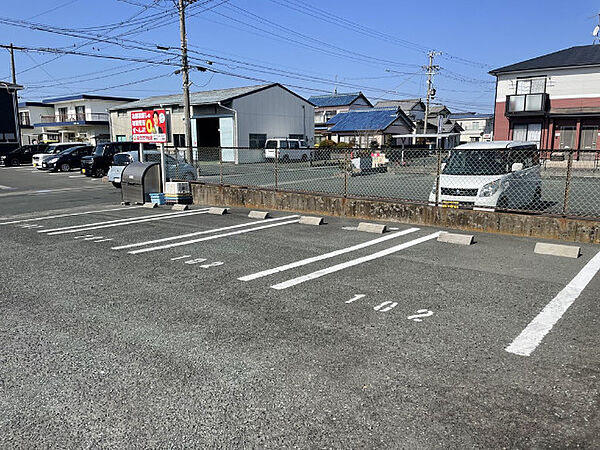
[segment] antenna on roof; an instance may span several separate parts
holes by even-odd
[[[335,79],[334,94],[337,95],[338,91],[337,91],[338,75],[335,75]]]
[[[600,14],[599,12],[598,17],[599,23],[595,27],[592,33],[592,36],[594,36],[594,39],[593,44],[597,44],[600,43]]]

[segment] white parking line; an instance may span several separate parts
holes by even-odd
[[[513,342],[505,348],[507,352],[523,356],[529,356],[537,347],[558,321],[579,296],[600,269],[600,252],[598,252],[571,281],[527,326]]]
[[[172,261],[173,261],[179,260],[191,257],[191,255],[185,255],[177,257],[176,257],[169,259]]]
[[[161,220],[176,219],[178,218],[201,214],[207,214],[209,210],[202,210],[198,211],[189,212],[155,216],[148,216],[148,218],[144,218],[127,221],[122,221],[93,226],[82,228],[69,229],[47,233],[47,235],[57,235],[75,233],[80,232],[114,227],[134,224],[134,225],[142,223],[151,222]]]
[[[419,230],[419,228],[411,228],[397,233],[392,234],[368,241],[349,247],[343,249],[337,250],[317,256],[298,261],[274,268],[266,270],[238,278],[238,280],[244,281],[248,281],[288,270],[330,258],[371,246],[394,238],[402,236]]]
[[[6,222],[0,223],[0,225],[7,225],[20,223],[25,222],[38,221],[59,218],[74,216],[90,214],[113,211],[123,211],[136,208],[140,208],[143,206],[131,206],[129,207],[124,207],[107,209],[101,210],[80,212],[76,213],[72,213],[56,215],[25,219],[17,220]]]
[[[103,236],[93,236],[91,237],[85,238],[82,240],[86,241],[90,240],[103,239]]]
[[[72,175],[68,176],[68,178],[78,178],[85,177],[85,175]]]
[[[257,222],[247,222],[245,223],[197,232],[190,233],[182,235],[174,236],[131,244],[124,245],[111,248],[114,250],[118,250],[132,248],[147,245],[165,242],[192,237],[200,235],[223,231],[255,225]],[[279,218],[267,219],[260,222],[263,223],[286,220],[298,217],[297,215],[288,216]]]
[[[106,238],[106,239],[95,240],[94,243],[98,243],[112,241],[114,240],[110,238]]]
[[[0,184],[0,189],[8,190],[12,190],[16,188],[14,188],[9,186],[1,185]]]
[[[42,230],[40,232],[49,233],[60,232],[58,231],[80,229],[78,230],[87,229],[95,229],[91,228],[99,225],[112,224],[154,218],[158,218],[171,216],[186,215],[192,215],[192,213],[205,212],[209,209],[202,209],[195,211],[177,212],[173,212],[150,215],[125,218],[119,219],[115,219],[107,221],[91,223],[79,225],[75,225],[57,228]]]
[[[418,244],[437,238],[441,232],[437,232],[411,241],[409,241],[372,254],[342,263],[302,276],[280,283],[271,286],[272,289],[282,290],[335,272],[383,257],[389,255]]]
[[[214,235],[202,238],[186,241],[173,243],[160,246],[141,249],[131,251],[127,253],[134,254],[144,253],[152,251],[161,250],[202,242],[216,239],[224,237],[247,233],[264,229],[295,223],[299,222],[300,218],[293,220],[273,223],[252,228],[248,228],[232,232]]]

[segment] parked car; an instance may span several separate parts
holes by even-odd
[[[128,164],[139,161],[139,151],[132,151],[114,154],[113,163],[108,172],[108,180],[117,188],[121,188],[121,176],[123,171]],[[183,161],[179,161],[170,155],[165,155],[166,169],[166,178],[169,179],[195,180],[197,177],[196,172],[193,166]],[[160,162],[160,152],[155,150],[144,150],[144,162]]]
[[[31,164],[33,155],[36,154],[45,152],[49,146],[49,144],[35,144],[33,145],[25,145],[14,150],[5,155],[0,156],[0,165],[9,166],[18,166],[22,164]]]
[[[140,143],[128,142],[110,142],[108,143],[103,143],[96,146],[92,155],[82,158],[81,163],[81,173],[91,177],[102,177],[107,174],[112,163],[115,154],[125,152],[136,152],[139,148]],[[156,144],[144,143],[144,150],[156,149]]]
[[[69,143],[55,143],[51,144],[45,149],[43,153],[38,153],[33,155],[32,160],[33,166],[41,170],[41,167],[43,159],[50,155],[54,155],[59,153],[64,150],[77,146],[83,146],[87,144],[76,142],[71,142]]]
[[[463,207],[485,210],[526,209],[534,207],[540,203],[542,192],[539,155],[535,142],[496,141],[494,142],[479,142],[460,145],[453,149],[443,167],[440,178],[438,197],[442,207],[456,208]],[[435,202],[436,194],[435,183],[429,198],[430,205]]]
[[[42,164],[42,169],[46,169],[52,171],[58,171],[67,172],[75,168],[80,168],[82,158],[91,154],[95,146],[76,146],[63,151],[56,155],[50,155],[43,159]]]
[[[265,151],[264,155],[267,160],[274,160],[276,157],[283,162],[288,162],[294,160],[307,161],[313,158],[313,150],[308,148],[305,141],[297,139],[279,138],[271,138],[266,141],[265,146]]]

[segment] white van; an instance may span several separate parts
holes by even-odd
[[[304,140],[283,138],[271,138],[266,141],[265,146],[265,158],[268,160],[275,159],[276,155],[281,162],[288,162],[293,160],[306,161],[312,159],[313,154],[313,150],[309,149]]]
[[[42,163],[43,159],[50,155],[54,155],[59,153],[70,148],[86,146],[87,144],[79,142],[68,142],[66,143],[54,143],[49,145],[43,153],[34,154],[32,158],[32,165],[38,169],[38,170],[42,170]]]
[[[465,207],[482,210],[525,209],[532,209],[539,205],[542,192],[539,157],[536,144],[531,142],[503,141],[477,142],[460,145],[450,151],[450,155],[444,163],[440,178],[439,201],[442,207],[454,208]],[[429,197],[429,203],[433,205],[436,199],[436,187],[435,183]]]

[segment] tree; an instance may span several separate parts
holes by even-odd
[[[331,148],[336,147],[336,142],[332,140],[328,139],[326,139],[320,142],[318,146],[320,148]]]

